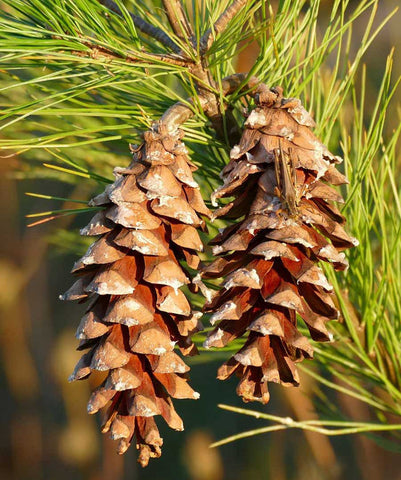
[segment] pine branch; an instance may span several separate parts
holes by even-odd
[[[212,28],[209,28],[202,37],[200,41],[200,48],[201,56],[205,55],[208,50],[211,46],[213,42],[214,36],[222,33],[226,28],[229,23],[242,8],[247,4],[249,0],[235,0],[220,16],[215,23]]]
[[[214,33],[221,34],[226,28],[228,24],[234,17],[246,4],[249,0],[235,0],[220,16],[212,28],[208,30],[200,40],[200,54],[197,62],[193,62],[188,58],[181,63],[179,58],[164,57],[160,60],[177,65],[182,65],[188,67],[189,74],[192,74],[199,96],[204,99],[203,105],[205,114],[209,117],[218,136],[224,138],[224,131],[221,108],[218,97],[215,92],[216,90],[216,83],[204,58],[205,54],[213,42]],[[193,30],[179,0],[162,0],[168,20],[174,32],[179,38],[184,39],[184,35],[193,38]],[[172,39],[159,29],[149,24],[134,14],[130,14],[135,24],[139,29],[157,39],[177,53],[184,57],[182,52]],[[120,8],[111,0],[100,0],[98,1],[111,10],[120,15],[122,14]],[[136,57],[127,61],[139,61]]]
[[[168,109],[163,115],[159,121],[159,124],[168,132],[172,132],[188,120],[194,115],[194,110],[190,107],[195,103],[194,99],[188,99],[187,103],[178,102]],[[247,73],[238,73],[225,78],[222,81],[222,87],[224,96],[234,92],[241,86],[241,91],[254,90],[255,88],[260,82],[256,77],[250,77],[246,83],[244,83],[247,77]],[[196,100],[204,110],[205,109],[208,101],[207,97],[200,95]]]
[[[180,53],[181,49],[167,34],[160,29],[150,24],[137,15],[130,13],[130,15],[136,27],[144,33],[150,36],[161,43],[166,47],[170,49],[176,53]],[[118,15],[122,15],[121,10],[115,2],[111,0],[98,0],[101,4],[110,10],[118,14]]]
[[[179,0],[162,0],[165,11],[170,24],[175,34],[180,38],[184,40],[189,38],[193,43],[194,33],[192,27],[186,15],[182,5]]]
[[[124,55],[121,55],[106,48],[97,45],[89,41],[83,40],[82,44],[91,49],[87,52],[79,51],[72,51],[73,54],[81,57],[84,56],[88,56],[93,59],[104,58],[111,60],[123,60],[129,63],[149,63],[150,61],[167,63],[173,65],[186,67],[188,65],[188,61],[181,58],[181,57],[170,54],[159,54],[144,52],[138,54],[128,53]]]

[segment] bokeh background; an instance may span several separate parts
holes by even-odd
[[[75,230],[86,223],[87,217],[65,217],[52,223],[28,229],[25,214],[49,208],[49,203],[23,195],[27,191],[39,191],[63,197],[85,198],[91,194],[86,183],[73,187],[46,180],[17,180],[14,173],[21,168],[19,155],[10,156],[8,151],[0,160],[0,316],[1,394],[0,403],[0,478],[6,480],[37,480],[41,479],[76,480],[142,479],[209,480],[271,479],[278,480],[376,480],[401,480],[401,456],[381,449],[367,437],[341,437],[334,440],[315,434],[295,431],[272,433],[243,440],[215,449],[209,449],[209,443],[235,433],[262,426],[262,421],[220,410],[217,403],[242,406],[234,393],[235,381],[222,383],[215,380],[216,362],[204,366],[195,359],[192,368],[192,385],[202,394],[199,402],[179,401],[177,407],[187,428],[183,433],[171,432],[162,424],[161,429],[165,442],[162,456],[143,471],[136,463],[136,454],[132,449],[123,457],[116,456],[114,443],[99,432],[98,419],[86,414],[86,404],[90,390],[96,380],[68,384],[67,379],[80,355],[76,350],[75,330],[82,312],[82,306],[60,303],[57,296],[70,286],[71,278],[68,273],[76,256],[62,254],[52,244],[53,232],[61,227]],[[396,47],[394,76],[401,75],[401,12],[397,12],[365,56],[370,94],[374,96],[384,67],[385,57],[392,47]],[[311,398],[315,385],[305,378],[300,389],[271,387],[272,399],[268,405],[254,407],[279,415],[305,419],[317,417]],[[339,404],[348,417],[355,419],[366,418],[365,406],[351,398],[332,393],[331,400]],[[251,45],[238,59],[238,71],[247,71],[257,53]],[[399,4],[399,0],[381,0],[378,21]],[[394,100],[400,103],[401,97],[399,91]]]

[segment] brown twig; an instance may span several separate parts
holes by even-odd
[[[210,120],[215,131],[220,138],[225,139],[222,116],[220,109],[220,105],[217,100],[215,93],[209,88],[207,81],[201,81],[200,75],[210,75],[207,69],[202,70],[200,66],[197,79],[198,87],[198,102],[203,110]],[[168,132],[173,130],[193,116],[193,112],[190,106],[179,102],[167,110],[161,119],[161,123],[166,125]],[[248,75],[243,73],[238,73],[225,78],[222,81],[223,96],[235,91],[242,85],[241,91],[253,91],[260,82],[256,77],[250,77],[247,82],[243,84]],[[227,133],[229,133],[230,143],[234,144],[239,140],[238,135],[238,125],[229,109],[226,114]],[[191,98],[188,103],[193,104]]]
[[[202,37],[200,41],[200,50],[201,56],[205,55],[205,54],[212,44],[215,35],[222,33],[226,28],[228,24],[232,19],[250,0],[234,0],[234,2],[222,13],[213,26],[213,27],[208,29]]]
[[[130,15],[133,21],[135,26],[141,31],[146,34],[163,44],[163,45],[176,53],[180,53],[181,51],[180,47],[164,32],[162,30],[147,22],[140,17],[130,12]],[[118,6],[113,0],[98,0],[101,4],[119,15],[122,15],[121,9]]]
[[[103,58],[110,60],[122,60],[128,63],[147,63],[150,61],[154,61],[166,63],[178,66],[188,67],[188,61],[181,58],[181,57],[171,54],[157,54],[145,52],[138,54],[128,53],[124,55],[119,54],[108,49],[97,45],[87,40],[83,40],[80,42],[91,50],[88,51],[72,51],[72,53],[77,56],[85,57],[89,56],[94,59]]]
[[[162,0],[163,5],[168,19],[171,26],[175,34],[180,38],[184,40],[189,38],[193,43],[194,33],[192,27],[187,17],[180,0]]]
[[[189,99],[187,104],[180,102],[178,102],[169,108],[162,116],[158,123],[160,129],[160,125],[169,132],[176,130],[181,125],[194,116],[194,110],[190,107],[195,103],[193,99]],[[247,77],[247,73],[238,73],[225,78],[222,81],[222,86],[224,95],[227,95],[233,92],[241,86]],[[260,82],[256,77],[252,76],[242,87],[241,91],[254,90]],[[208,101],[207,97],[200,95],[198,100],[203,110],[204,110]]]
[[[171,39],[159,29],[149,24],[134,14],[130,14],[138,28],[144,32],[158,39],[178,53],[177,58],[170,56],[155,57],[149,53],[149,60],[159,60],[187,67],[195,83],[199,98],[203,99],[202,108],[210,120],[219,137],[224,138],[223,114],[219,100],[219,96],[216,92],[217,86],[208,67],[205,54],[212,43],[215,34],[221,34],[231,20],[250,0],[235,0],[219,17],[213,27],[204,34],[200,41],[200,53],[196,62],[187,57]],[[187,35],[189,39],[193,34],[192,28],[186,16],[180,0],[162,0],[169,22],[176,35],[183,39]],[[121,9],[111,0],[98,0],[104,5],[121,16]],[[104,49],[94,50],[94,55],[102,55],[108,57],[119,57]],[[135,62],[141,61],[139,57],[126,56],[126,61]],[[161,33],[164,40],[159,39]]]
[[[225,131],[223,121],[223,113],[218,94],[216,94],[217,86],[209,69],[205,55],[212,43],[215,34],[221,34],[235,15],[251,0],[236,0],[220,15],[213,27],[204,34],[200,41],[200,50],[198,55],[195,47],[194,51],[198,57],[196,61],[187,57],[173,40],[161,30],[149,24],[136,15],[130,13],[135,25],[145,33],[160,41],[179,55],[175,56],[169,55],[155,56],[155,54],[144,54],[152,61],[160,61],[182,66],[187,68],[194,81],[204,112],[210,120],[214,129],[219,137],[225,138]],[[193,30],[186,15],[180,0],[162,0],[168,20],[174,32],[180,39],[185,39],[185,35],[194,42]],[[128,55],[121,57],[103,48],[92,48],[92,57],[103,56],[107,58],[125,58],[127,62],[137,63],[144,60],[138,56]],[[122,15],[121,9],[111,0],[97,0],[116,14]],[[227,122],[230,126],[228,130],[233,133],[230,139],[235,140],[236,123],[228,110]]]
[[[225,96],[226,95],[233,92],[239,88],[243,83],[247,77],[248,73],[237,73],[224,78],[222,81],[222,88]],[[241,89],[241,91],[251,90],[249,91],[255,90],[258,85],[260,84],[260,80],[255,76],[251,76],[243,86]]]

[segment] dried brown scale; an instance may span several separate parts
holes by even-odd
[[[339,315],[332,299],[332,288],[318,264],[320,260],[332,263],[335,269],[342,270],[348,266],[342,250],[356,245],[357,241],[346,233],[343,227],[345,219],[331,202],[342,202],[342,196],[330,185],[340,185],[347,182],[346,178],[334,168],[342,159],[331,154],[312,132],[313,120],[297,99],[283,99],[281,88],[270,89],[261,84],[255,97],[256,107],[247,118],[241,140],[231,151],[231,160],[222,172],[223,185],[215,191],[211,201],[227,197],[228,202],[214,212],[213,217],[236,219],[236,223],[225,228],[212,242],[214,254],[221,256],[202,269],[201,278],[223,278],[220,291],[214,295],[199,281],[201,288],[209,297],[204,310],[211,313],[211,322],[214,327],[205,342],[206,347],[224,347],[235,339],[247,334],[245,345],[218,369],[218,378],[223,380],[235,374],[241,379],[236,392],[246,401],[256,400],[266,404],[269,400],[268,381],[287,385],[299,385],[295,363],[313,356],[313,350],[307,338],[300,333],[297,327],[297,315],[303,319],[313,339],[317,341],[328,341],[331,337],[324,324]]]
[[[188,367],[174,350],[176,343],[185,355],[195,354],[197,350],[190,337],[201,327],[199,322],[200,312],[192,312],[189,302],[179,288],[191,282],[179,260],[183,259],[193,268],[197,268],[199,261],[197,253],[202,249],[202,242],[196,229],[205,225],[201,215],[210,216],[192,174],[196,168],[189,160],[185,146],[181,141],[182,134],[178,129],[168,133],[161,123],[144,135],[144,144],[133,148],[134,160],[128,168],[115,170],[116,181],[91,201],[91,205],[103,207],[82,231],[82,235],[99,236],[82,258],[75,263],[73,271],[79,280],[61,297],[66,300],[90,300],[90,304],[77,330],[77,338],[81,341],[79,349],[89,349],[81,358],[71,376],[71,380],[87,378],[93,370],[106,372],[104,381],[93,393],[88,404],[88,413],[94,413],[106,408],[102,430],[118,441],[118,453],[124,453],[133,441],[139,450],[139,462],[145,467],[151,457],[160,457],[162,441],[153,417],[160,414],[170,427],[177,430],[183,430],[182,421],[173,407],[172,398],[198,398],[199,394],[188,385]]]

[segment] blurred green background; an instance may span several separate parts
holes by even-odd
[[[0,479],[20,480],[53,479],[118,480],[122,479],[231,480],[249,479],[300,480],[350,479],[376,480],[401,480],[401,460],[399,455],[381,449],[367,437],[343,437],[333,440],[315,434],[296,431],[272,433],[243,440],[215,449],[208,448],[211,442],[241,431],[261,427],[259,420],[220,410],[217,403],[243,406],[234,393],[235,380],[223,383],[215,379],[216,363],[201,364],[194,360],[191,375],[193,387],[202,394],[200,400],[175,402],[187,428],[183,433],[172,432],[159,421],[165,444],[162,457],[143,470],[136,464],[136,452],[132,449],[123,457],[116,456],[114,443],[99,432],[98,419],[86,414],[86,402],[95,380],[68,384],[67,379],[80,355],[76,348],[74,333],[82,312],[82,306],[60,303],[57,296],[71,285],[69,271],[77,256],[62,254],[47,241],[60,228],[77,229],[88,221],[91,214],[83,214],[77,218],[65,217],[54,222],[30,229],[26,228],[26,214],[47,209],[50,205],[42,200],[24,196],[25,191],[38,191],[62,197],[87,198],[92,193],[88,184],[66,185],[50,180],[16,180],[12,174],[21,168],[19,155],[1,154],[0,196],[1,214],[0,242],[1,246],[0,271],[1,352],[0,465]],[[305,419],[317,416],[310,398],[315,386],[305,378],[300,389],[284,389],[274,385],[270,387],[272,399],[268,405],[254,408],[279,415]],[[392,46],[401,47],[401,14],[400,10],[384,29],[365,57],[370,93],[373,97],[384,68],[385,58]],[[365,406],[349,397],[331,393],[331,400],[339,404],[350,419],[366,418]],[[237,71],[249,70],[256,53],[250,46],[238,59]],[[384,0],[380,3],[379,20],[400,3],[396,0]],[[394,76],[401,74],[401,48],[395,54]],[[399,92],[394,101],[400,102]]]

